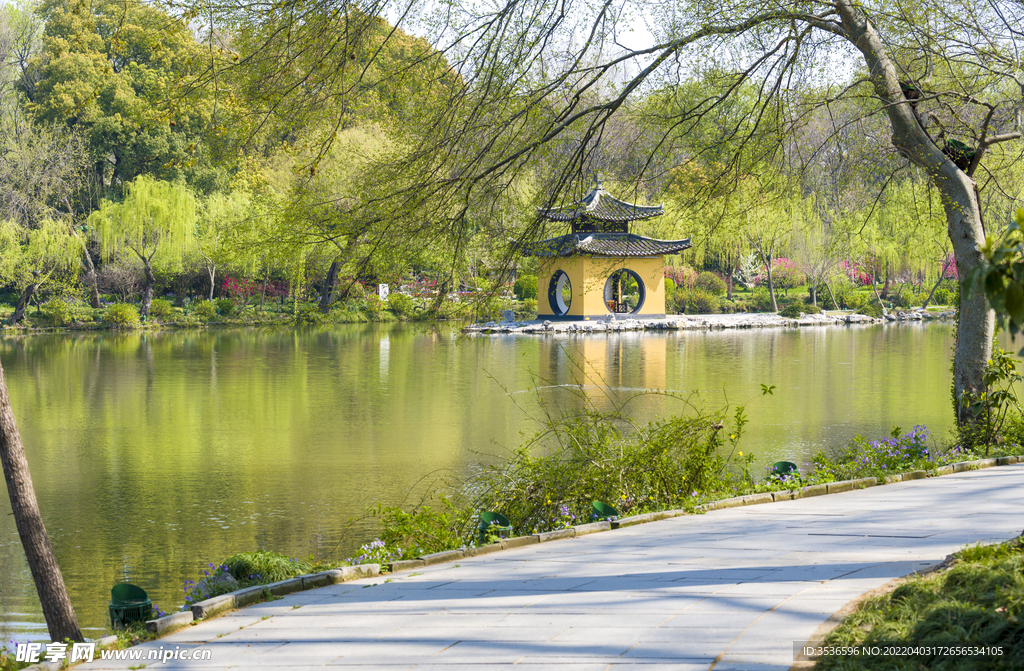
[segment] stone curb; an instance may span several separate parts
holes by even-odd
[[[380,564],[365,564],[311,574],[269,584],[250,587],[226,594],[210,598],[192,605],[190,609],[145,622],[146,630],[158,637],[188,625],[197,620],[213,617],[226,611],[241,608],[263,600],[268,595],[279,596],[362,578],[373,577],[380,574]]]

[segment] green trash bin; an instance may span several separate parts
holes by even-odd
[[[478,545],[482,546],[487,543],[487,538],[490,533],[496,533],[498,534],[505,533],[511,536],[512,528],[510,521],[504,516],[499,513],[487,511],[481,513],[480,517],[479,534],[479,540]]]
[[[599,501],[592,501],[592,521],[612,521],[618,519],[619,513],[614,507]]]
[[[797,465],[791,462],[785,461],[774,462],[771,468],[770,473],[771,476],[799,476],[799,471]]]
[[[152,616],[152,603],[145,591],[139,587],[125,583],[114,585],[111,591],[111,601],[109,608],[112,629],[124,629],[131,623],[148,621]]]

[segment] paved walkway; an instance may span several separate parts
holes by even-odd
[[[826,619],[856,597],[897,577],[935,565],[963,544],[1010,539],[1024,528],[1024,469],[1023,465],[988,469],[813,498],[711,512],[511,550],[378,578],[346,583],[295,594],[205,622],[133,650],[211,649],[212,660],[200,662],[148,662],[146,669],[315,668],[496,670],[514,665],[531,670],[596,671],[603,669],[753,671],[790,668],[794,658],[794,643],[804,643]],[[80,669],[138,668],[139,661],[105,662],[97,660]]]

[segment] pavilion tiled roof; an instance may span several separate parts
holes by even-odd
[[[573,233],[527,245],[524,251],[528,255],[542,257],[563,257],[577,255],[587,255],[617,257],[649,257],[676,253],[692,247],[690,239],[678,240],[659,240],[634,234],[612,233]]]
[[[600,182],[596,182],[594,188],[581,200],[567,206],[556,208],[540,208],[539,215],[549,220],[561,222],[573,222],[584,218],[606,222],[626,222],[645,219],[662,215],[664,211],[662,205],[652,206],[641,206],[627,203],[616,198],[602,188]]]

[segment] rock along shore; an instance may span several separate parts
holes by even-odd
[[[794,320],[774,313],[750,313],[707,315],[675,315],[664,318],[636,319],[625,318],[573,321],[555,321],[545,320],[490,322],[470,325],[464,328],[463,333],[474,335],[499,334],[601,333],[627,331],[658,331],[767,328],[862,324],[874,324],[892,322],[951,320],[955,318],[955,311],[927,312],[920,309],[893,313],[878,319],[859,314],[803,314]]]

